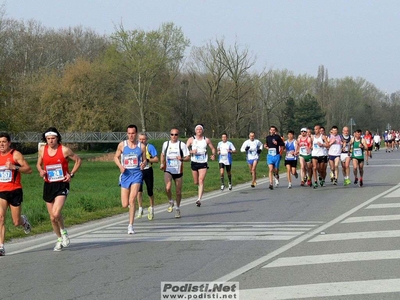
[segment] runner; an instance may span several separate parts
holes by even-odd
[[[297,141],[294,138],[294,131],[290,130],[289,130],[287,134],[288,138],[285,142],[285,147],[286,153],[285,160],[285,164],[287,171],[288,185],[288,189],[292,188],[292,180],[291,175],[294,175],[296,179],[298,178],[297,167],[297,157],[295,154]]]
[[[367,165],[369,164],[368,160],[370,159],[368,158],[372,158],[372,153],[373,143],[374,143],[372,135],[370,131],[368,130],[366,130],[365,133],[364,138],[368,147],[366,149],[366,153],[365,160]]]
[[[64,248],[69,246],[70,240],[66,229],[65,229],[63,217],[61,212],[63,208],[69,193],[70,185],[71,180],[81,165],[81,158],[69,148],[61,144],[62,138],[60,134],[56,128],[50,127],[42,134],[42,141],[47,143],[39,148],[38,157],[36,166],[40,176],[44,179],[43,198],[46,204],[54,232],[57,236],[57,241],[53,251],[60,251]],[[75,161],[72,169],[70,172],[68,164],[69,160]]]
[[[142,171],[143,176],[143,180],[140,186],[137,197],[139,207],[138,212],[137,218],[141,218],[143,214],[143,209],[142,205],[143,199],[143,182],[146,184],[147,192],[150,201],[150,205],[148,209],[148,220],[153,220],[154,216],[154,195],[153,191],[154,181],[154,174],[152,166],[153,163],[157,163],[159,162],[157,150],[155,149],[154,145],[148,143],[146,133],[139,133],[139,142],[146,146],[146,155],[147,163]]]
[[[9,134],[5,132],[0,132],[0,256],[5,256],[5,249],[4,245],[5,237],[5,221],[8,207],[10,208],[11,216],[14,226],[23,226],[25,234],[29,234],[31,230],[31,226],[26,216],[21,214],[23,198],[23,192],[21,182],[21,174],[31,174],[32,170],[28,163],[20,152],[11,148],[11,138]]]
[[[119,143],[114,157],[114,161],[120,171],[119,185],[121,186],[121,203],[123,208],[129,208],[129,215],[128,234],[135,234],[133,227],[135,212],[136,199],[141,184],[143,180],[143,176],[142,171],[147,164],[146,153],[146,148],[144,144],[139,142],[137,138],[137,125],[129,125],[127,128],[127,139]]]
[[[267,163],[269,170],[269,180],[270,182],[269,189],[273,191],[273,179],[275,182],[275,187],[279,187],[279,168],[281,157],[281,150],[285,145],[281,137],[277,133],[277,129],[275,126],[271,126],[269,132],[271,134],[266,137],[266,142],[264,146],[268,150],[267,159]]]
[[[180,205],[182,196],[183,172],[183,161],[190,161],[190,154],[186,144],[182,142],[178,139],[179,135],[179,130],[176,128],[172,128],[170,132],[170,140],[163,143],[160,159],[160,169],[164,171],[165,190],[169,201],[169,205],[167,210],[170,214],[173,210],[174,204],[174,200],[172,200],[172,180],[175,184],[176,200],[175,214],[175,218],[180,218],[181,216]]]
[[[304,186],[306,182],[309,187],[313,186],[312,185],[311,180],[312,176],[311,151],[312,144],[311,139],[308,135],[307,132],[307,128],[302,128],[301,131],[301,135],[298,137],[297,142],[296,155],[300,155],[299,156],[301,171],[301,186]]]
[[[228,190],[232,190],[231,170],[232,162],[232,153],[236,153],[236,149],[234,145],[229,141],[227,139],[227,134],[223,133],[221,137],[222,141],[218,142],[217,149],[219,156],[220,180],[221,178],[221,190],[224,190],[225,186],[224,181],[224,173],[225,167],[228,177]]]
[[[325,136],[321,134],[320,125],[314,125],[314,134],[311,138],[312,144],[312,153],[311,151],[312,159],[312,163],[314,182],[313,188],[316,189],[318,186],[318,178],[321,188],[324,184],[321,174],[324,173],[326,153],[324,151],[327,141]]]
[[[331,172],[331,181],[335,185],[337,185],[338,176],[339,172],[339,165],[342,147],[342,143],[341,138],[338,134],[338,127],[336,126],[332,126],[330,136],[328,137],[328,141],[327,145],[329,149],[328,152],[329,164]]]
[[[375,149],[373,150],[378,151],[380,150],[381,139],[381,136],[377,133],[375,133],[374,138],[374,147]]]
[[[362,130],[358,129],[355,132],[354,136],[352,139],[351,144],[353,149],[352,154],[353,167],[353,171],[355,178],[354,184],[360,183],[359,184],[360,188],[361,187],[363,186],[363,182],[364,168],[363,170],[364,162],[364,152],[366,148],[367,150],[367,144],[365,140],[361,136],[361,131]],[[358,173],[358,169],[359,171],[360,176],[359,179],[357,175]]]
[[[325,145],[322,147],[324,155],[324,157],[323,161],[319,163],[320,168],[319,175],[319,176],[321,179],[320,183],[321,187],[325,186],[325,181],[327,173],[328,159],[328,151],[327,146],[326,148],[328,142],[328,138],[325,132],[325,129],[322,125],[320,128],[320,132],[321,136],[323,136],[326,141]]]
[[[351,184],[350,175],[350,163],[351,159],[350,146],[350,142],[352,137],[349,133],[349,128],[347,127],[343,127],[342,131],[342,135],[340,136],[342,143],[342,149],[340,158],[342,167],[342,172],[344,179],[344,186]]]
[[[193,179],[195,185],[198,185],[198,198],[196,202],[196,206],[199,207],[201,206],[201,201],[204,191],[204,183],[208,168],[208,161],[207,146],[212,150],[211,160],[215,160],[215,153],[216,151],[210,139],[204,136],[204,128],[202,124],[195,125],[195,135],[187,140],[186,147],[190,149],[191,157],[191,166]]]
[[[256,181],[257,177],[256,170],[260,155],[262,151],[263,144],[257,139],[255,139],[255,133],[250,131],[249,135],[249,139],[244,142],[241,147],[240,151],[242,152],[246,152],[246,158],[249,168],[252,179],[251,187],[255,187],[257,183]]]

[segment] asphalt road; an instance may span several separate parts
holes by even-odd
[[[181,219],[175,219],[173,213],[167,213],[165,205],[157,207],[154,221],[148,221],[146,216],[135,221],[135,235],[127,235],[127,214],[68,229],[72,245],[60,252],[54,252],[55,235],[48,234],[31,237],[6,244],[7,255],[0,258],[0,299],[160,299],[161,282],[191,282],[230,281],[239,282],[239,299],[400,299],[400,174],[400,150],[390,154],[383,150],[373,153],[373,157],[365,168],[364,187],[353,185],[344,187],[342,177],[339,178],[339,186],[334,186],[328,182],[326,186],[315,190],[308,187],[300,187],[299,180],[295,180],[293,189],[287,189],[287,179],[281,175],[280,187],[270,191],[266,180],[260,180],[256,188],[251,188],[249,184],[235,186],[232,191],[218,191],[205,195],[201,208],[195,207],[194,198],[183,200]]]

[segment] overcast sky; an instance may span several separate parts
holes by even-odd
[[[201,46],[211,40],[225,38],[226,45],[232,45],[236,42],[244,48],[248,48],[250,52],[256,59],[256,70],[269,69],[288,69],[296,74],[308,74],[316,77],[318,66],[324,65],[328,72],[330,78],[361,77],[372,83],[380,90],[390,93],[400,90],[400,0],[251,0],[89,0],[0,0],[5,6],[6,17],[18,20],[38,20],[45,26],[57,29],[80,25],[108,35],[115,31],[115,25],[122,23],[125,29],[138,29],[149,30],[158,29],[163,22],[171,22],[180,27],[193,46]]]

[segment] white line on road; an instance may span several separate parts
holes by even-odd
[[[365,208],[367,209],[374,209],[391,208],[400,208],[400,203],[385,203],[381,204],[375,204],[369,205],[369,206]]]
[[[387,221],[400,220],[400,215],[378,215],[374,216],[369,216],[355,217],[351,217],[341,222],[344,223],[351,223],[368,222],[383,221]]]
[[[314,255],[308,256],[286,257],[278,258],[278,259],[263,267],[264,268],[287,267],[291,266],[310,265],[316,264],[337,263],[347,262],[364,261],[379,260],[396,259],[400,259],[400,250],[393,250],[391,251],[380,251],[360,252],[340,253],[334,254]]]
[[[388,230],[386,231],[378,231],[356,232],[344,233],[330,234],[326,234],[317,236],[309,241],[310,242],[327,242],[332,241],[353,240],[362,239],[383,238],[387,238],[400,237],[400,230]]]
[[[240,298],[256,300],[275,300],[290,299],[313,298],[353,295],[358,295],[375,294],[400,292],[400,279],[388,279],[384,280],[375,280],[342,282],[324,283],[304,285],[287,286],[267,288],[240,290]]]

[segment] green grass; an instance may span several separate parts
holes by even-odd
[[[83,164],[72,180],[70,194],[63,209],[63,214],[65,221],[66,227],[126,212],[121,206],[120,195],[120,189],[118,185],[119,171],[114,162],[91,161],[87,159],[102,155],[105,153],[88,154],[84,152],[78,154],[83,158]],[[33,170],[32,174],[28,175],[22,174],[22,182],[24,190],[24,201],[22,207],[22,213],[27,215],[33,228],[32,233],[52,232],[52,229],[45,203],[42,199],[43,180],[39,175],[36,169],[36,155],[26,157]],[[232,177],[233,185],[250,181],[251,177],[243,153],[236,153],[233,158]],[[154,164],[154,194],[156,204],[166,203],[168,200],[165,195],[163,173],[159,168],[159,164]],[[219,169],[217,161],[210,161],[205,183],[205,192],[216,190],[220,189]],[[182,196],[186,198],[197,195],[197,186],[194,185],[189,162],[184,164],[184,170]],[[6,218],[6,240],[25,236],[21,227],[15,228],[12,223],[9,211]],[[265,152],[257,168],[258,177],[268,176],[268,171],[265,160]],[[143,207],[147,207],[149,203],[145,188],[144,191]],[[154,144],[159,152],[163,141],[155,141]],[[238,151],[244,139],[234,141]],[[281,172],[284,172],[283,163],[281,163]]]

